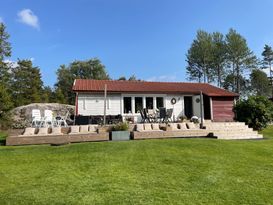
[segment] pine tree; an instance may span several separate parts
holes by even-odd
[[[213,49],[212,42],[212,38],[211,34],[201,30],[200,29],[197,33],[196,39],[193,42],[190,49],[188,51],[187,56],[186,54],[188,66],[187,67],[187,73],[190,77],[188,78],[193,79],[198,79],[200,83],[201,82],[201,78],[203,78],[203,82],[207,82],[209,83],[213,81],[212,64],[213,60],[212,49]]]
[[[212,48],[213,61],[212,63],[215,70],[214,71],[215,74],[214,75],[216,78],[218,87],[222,87],[222,81],[224,77],[226,74],[226,51],[226,43],[224,37],[224,35],[218,32],[214,32],[213,34],[212,32],[212,38],[213,50]]]
[[[0,115],[1,125],[3,121],[6,121],[8,116],[7,113],[13,106],[11,99],[10,90],[9,91],[10,81],[10,74],[8,64],[4,62],[5,58],[11,56],[11,46],[9,42],[8,43],[9,35],[6,31],[6,28],[4,24],[0,22]]]
[[[233,29],[230,29],[228,34],[226,35],[227,53],[227,60],[232,69],[233,83],[233,89],[232,91],[239,93],[241,92],[241,76],[243,76],[245,70],[252,68],[255,68],[257,65],[257,61],[256,57],[250,49],[249,49],[245,38],[244,38],[238,33]]]
[[[32,62],[29,60],[20,60],[18,61],[18,65],[17,67],[13,69],[13,82],[12,80],[13,96],[14,102],[16,106],[27,105],[25,104],[36,103],[41,102],[42,100],[43,88],[42,90],[43,83],[41,79],[41,75],[40,70],[38,67],[33,67]]]
[[[268,67],[269,71],[269,77],[271,85],[272,87],[273,85],[273,78],[272,74],[273,74],[272,68],[273,56],[273,52],[272,47],[271,47],[267,45],[264,46],[264,51],[262,53],[263,58],[262,62],[263,66],[262,67],[263,69],[267,69]],[[272,98],[273,96],[273,88],[272,90]]]

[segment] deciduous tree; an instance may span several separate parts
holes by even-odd
[[[57,82],[55,85],[57,91],[58,89],[58,92],[62,92],[63,97],[64,95],[65,103],[71,104],[75,104],[75,93],[73,93],[72,89],[73,83],[75,79],[96,79],[100,80],[105,79],[109,79],[109,77],[104,66],[99,59],[95,58],[93,58],[86,61],[76,61],[72,62],[69,66],[61,65],[59,69],[57,71]]]
[[[268,97],[271,95],[271,88],[269,79],[267,77],[266,73],[261,70],[257,69],[254,69],[250,75],[251,87],[251,88],[255,95],[259,96],[263,96]]]

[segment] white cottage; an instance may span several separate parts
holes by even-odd
[[[107,88],[106,105],[106,115],[121,115],[124,117],[133,117],[136,122],[141,120],[139,110],[144,108],[151,109],[157,109],[161,107],[173,108],[173,119],[177,119],[181,116],[184,115],[189,118],[194,115],[200,117],[201,115],[200,110],[200,93],[202,90],[203,96],[203,102],[204,118],[216,121],[232,121],[234,116],[232,109],[234,101],[238,94],[224,90],[206,83],[172,82],[157,82],[135,81],[96,80],[80,79],[75,79],[73,86],[73,90],[76,94],[76,115],[90,116],[95,115],[104,115],[104,95],[105,87]]]

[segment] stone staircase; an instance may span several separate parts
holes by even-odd
[[[204,125],[209,132],[214,134],[212,135],[218,138],[216,139],[262,139],[263,137],[263,135],[259,134],[251,128],[250,128],[242,122],[205,122]]]

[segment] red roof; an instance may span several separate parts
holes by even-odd
[[[128,81],[106,80],[98,80],[80,79],[76,79],[73,86],[73,91],[78,92],[103,92],[106,84],[107,86],[107,92],[124,93],[160,93],[164,94],[175,93],[198,94],[202,91],[205,94],[209,96],[228,96],[232,97],[238,96],[238,94],[222,89],[206,83],[201,83],[179,82],[158,82],[136,81]]]

